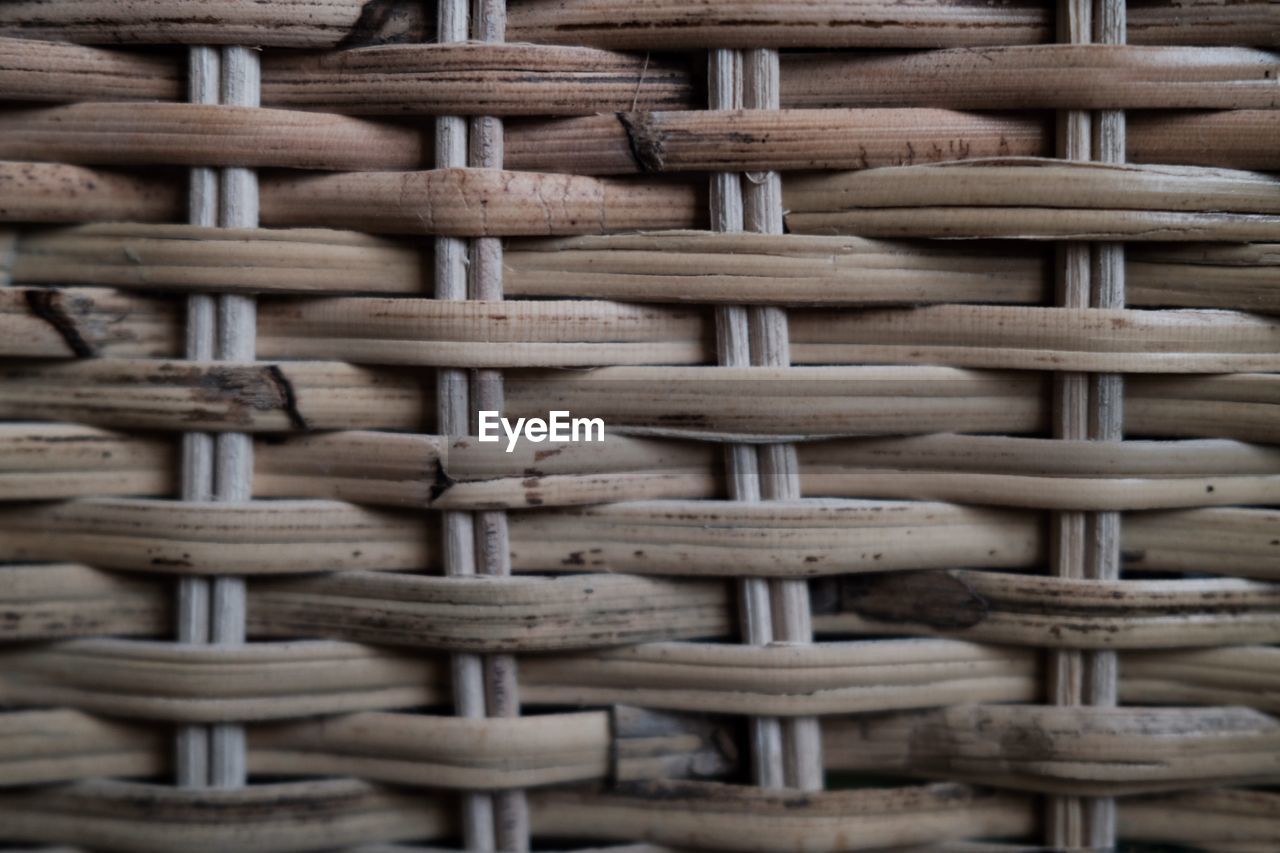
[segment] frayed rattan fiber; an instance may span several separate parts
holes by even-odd
[[[0,742],[0,848],[178,853],[483,851],[1278,850],[1280,846],[1280,91],[1280,3],[1264,0],[440,0],[11,0],[0,4]],[[535,419],[555,410],[604,423],[604,440],[480,442],[480,412]]]

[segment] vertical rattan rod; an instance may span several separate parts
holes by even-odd
[[[1051,519],[1051,571],[1057,576],[1077,578],[1113,578],[1119,576],[1118,514],[1111,513],[1054,512]],[[1119,378],[1065,372],[1055,376],[1055,436],[1062,439],[1119,439]],[[1070,308],[1107,307],[1123,305],[1123,257],[1118,247],[1069,242],[1060,248],[1058,304]],[[1114,654],[1055,651],[1049,655],[1050,698],[1056,705],[1114,704],[1116,691]],[[1049,800],[1046,840],[1054,847],[1104,849],[1114,846],[1114,801],[1109,799],[1056,796]],[[1116,117],[1071,110],[1060,115],[1058,156],[1075,160],[1123,156],[1123,130],[1116,150]],[[1059,41],[1080,44],[1094,40],[1094,0],[1064,0],[1059,8]],[[1123,32],[1123,0],[1097,0],[1098,34],[1114,39],[1117,22]]]
[[[806,790],[821,790],[824,782],[820,730],[817,717],[786,718],[780,722],[785,785]],[[803,644],[812,643],[812,620],[808,581],[800,579],[780,579],[769,582],[774,642]],[[744,224],[745,231],[769,234],[784,233],[781,177],[778,172],[746,173],[743,184]],[[786,310],[778,306],[753,307],[747,312],[751,363],[763,366],[790,366],[789,330]],[[753,49],[742,52],[742,106],[747,109],[780,110],[780,64],[777,50]],[[794,444],[761,445],[757,450],[762,500],[798,500],[801,496],[799,468]]]
[[[438,412],[438,431],[447,436],[461,436],[469,433],[470,381],[465,369],[444,368],[437,370]],[[470,512],[445,511],[442,516],[444,543],[443,557],[446,576],[471,576],[477,573],[477,553],[474,520]],[[444,300],[466,300],[468,295],[468,242],[461,238],[437,237],[435,241],[435,264],[436,298]],[[459,653],[452,656],[452,679],[455,713],[463,718],[482,718],[487,715],[482,658],[477,654]],[[464,843],[469,850],[494,850],[496,845],[492,796],[481,793],[466,793],[462,798]],[[436,119],[436,168],[464,168],[468,166],[467,142],[468,124],[464,117],[444,116]],[[438,5],[438,42],[443,43],[466,42],[469,30],[468,0],[442,0]]]
[[[480,574],[508,577],[511,573],[510,547],[507,514],[502,511],[480,511],[474,518]],[[515,717],[520,715],[516,657],[509,654],[495,654],[484,657],[484,675],[487,712],[489,717]],[[499,850],[521,852],[529,850],[529,814],[524,791],[514,790],[495,793],[493,799],[496,844]],[[478,300],[503,300],[503,244],[500,238],[480,238],[473,241],[471,257],[471,297]],[[474,168],[502,169],[504,161],[504,133],[502,119],[495,117],[477,117],[470,120],[469,165]],[[501,44],[506,38],[506,0],[474,0],[471,29],[473,40]],[[472,384],[472,410],[502,411],[504,404],[504,385],[501,370],[476,370]]]
[[[225,294],[218,297],[216,359],[252,362],[256,357],[256,303],[252,296]],[[243,433],[220,433],[215,440],[215,500],[241,502],[252,498],[253,468],[253,446],[251,436]],[[220,577],[212,583],[210,637],[213,644],[238,645],[246,641],[246,594],[244,578]],[[219,226],[226,228],[256,228],[259,224],[259,197],[256,171],[243,168],[224,168],[221,173],[219,193]],[[255,49],[232,46],[222,48],[222,104],[257,108],[261,101],[260,53]],[[216,724],[211,731],[210,784],[219,788],[241,787],[247,783],[247,759],[244,728],[238,724]]]
[[[1063,577],[1081,578],[1085,576],[1086,553],[1085,513],[1076,511],[1059,511],[1051,514],[1051,574]],[[1059,439],[1078,440],[1086,438],[1088,427],[1088,376],[1080,373],[1056,373],[1054,377],[1054,436]],[[1072,242],[1059,246],[1057,293],[1057,305],[1082,309],[1089,305],[1091,252],[1087,243]],[[1051,796],[1047,806],[1046,841],[1056,848],[1078,848],[1084,846],[1086,835],[1085,803],[1080,797]],[[1049,700],[1058,705],[1077,705],[1083,702],[1083,655],[1077,650],[1051,651],[1048,656]],[[1059,113],[1057,155],[1063,159],[1086,160],[1090,157],[1091,115],[1083,110]],[[1087,43],[1091,35],[1091,0],[1060,0],[1058,31],[1060,42]]]
[[[1101,441],[1123,441],[1123,379],[1118,373],[1091,376],[1090,438]],[[1120,576],[1120,556],[1121,514],[1117,512],[1090,513],[1087,576],[1101,580],[1118,580]],[[1099,308],[1123,308],[1125,300],[1124,245],[1117,243],[1095,243],[1092,306]],[[1088,705],[1114,707],[1118,698],[1118,658],[1114,651],[1098,651],[1086,655],[1084,669],[1084,700]],[[1093,130],[1093,158],[1101,162],[1120,163],[1125,162],[1126,120],[1124,111],[1110,110],[1095,113]],[[1095,849],[1112,849],[1116,843],[1116,803],[1114,798],[1094,798],[1086,805],[1087,841]],[[1125,44],[1127,19],[1125,0],[1098,0],[1094,23],[1095,40],[1104,44]]]
[[[207,644],[210,638],[210,583],[206,578],[186,577],[179,581],[177,597],[177,638],[180,643]],[[208,433],[186,433],[182,436],[181,499],[187,501],[207,501],[212,498],[214,438]],[[176,745],[176,782],[182,787],[205,787],[209,778],[209,727],[202,725],[186,725],[179,728]],[[211,360],[214,355],[216,332],[215,299],[206,293],[187,297],[184,357],[193,360]],[[220,51],[210,47],[192,47],[188,54],[188,101],[200,104],[217,104],[221,97]],[[218,219],[218,174],[212,168],[193,168],[189,174],[188,220],[191,225],[215,227]]]
[[[751,717],[749,721],[754,779],[757,785],[770,788],[782,787],[786,783],[780,721],[771,717]],[[736,50],[714,49],[708,55],[708,105],[710,109],[739,109],[742,104],[742,54]],[[762,579],[745,579],[739,584],[740,610],[744,641],[752,645],[766,645],[773,641],[772,606],[768,582]],[[717,350],[719,363],[726,366],[748,366],[751,362],[751,336],[748,310],[742,306],[721,306],[716,309]],[[711,176],[710,199],[711,228],[718,233],[743,231],[744,213],[741,177],[736,173],[716,173]],[[736,501],[757,502],[762,498],[758,456],[754,446],[735,444],[726,447],[726,470],[729,498]]]
[[[253,466],[252,445],[249,435],[226,433],[214,437],[190,433],[183,438],[182,499],[241,501],[251,498]],[[252,297],[224,295],[219,297],[197,296],[189,298],[185,352],[188,358],[248,361],[255,359],[256,311]],[[219,578],[211,583],[201,579],[184,579],[179,586],[179,642],[237,644],[245,642],[245,591],[243,578]],[[219,724],[208,728],[192,726],[179,730],[176,761],[178,784],[186,786],[241,787],[247,782],[247,762],[243,727],[235,724]],[[257,107],[260,102],[260,69],[257,51],[229,46],[219,52],[211,48],[193,48],[189,55],[189,100],[200,103],[221,103]],[[247,169],[197,169],[191,170],[188,217],[193,225],[255,228],[258,224],[258,193],[256,173]]]

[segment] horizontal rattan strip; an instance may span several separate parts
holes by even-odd
[[[522,578],[500,586],[480,579],[453,581],[439,576],[344,572],[341,577],[297,578],[288,583],[258,582],[251,589],[248,621],[250,632],[259,636],[295,636],[320,633],[351,640],[455,650],[536,650],[596,647],[667,639],[727,636],[733,624],[728,590],[722,582],[586,575]],[[76,589],[85,570],[67,565],[49,568],[47,577],[38,577],[39,567],[9,568],[25,586],[15,607],[25,615],[5,628],[16,638],[83,636],[83,628],[74,622],[74,610],[84,599]],[[261,546],[264,557],[249,574],[280,570],[272,548]],[[146,601],[127,585],[114,593],[139,605]],[[128,563],[116,548],[114,556],[94,562],[119,568]],[[69,612],[72,618],[58,623],[52,614]],[[103,586],[96,577],[87,577],[86,587]],[[69,549],[85,538],[72,533]],[[69,585],[67,589],[48,589],[56,581]],[[166,553],[163,543],[154,551]]]
[[[1121,688],[1121,700],[1126,703],[1157,704],[1227,704],[1248,706],[1280,714],[1280,648],[1267,646],[1212,649],[1122,653],[1125,671]]]
[[[1240,853],[1266,853],[1280,843],[1280,829],[1274,817],[1280,806],[1280,795],[1272,791],[1239,789],[1213,789],[1154,798],[1141,798],[1123,802],[1118,810],[1119,831],[1125,837],[1180,844],[1193,843],[1203,848]]]
[[[1038,508],[1113,510],[1188,507],[1212,504],[1262,504],[1279,502],[1280,449],[1227,441],[1107,443],[986,436],[938,435],[917,437],[815,442],[797,447],[804,494],[811,497],[856,494],[865,497],[937,499]],[[704,443],[658,441],[608,433],[604,442],[518,443],[509,454],[501,443],[365,432],[341,432],[259,444],[255,495],[358,498],[342,492],[369,483],[360,493],[362,502],[479,509],[638,500],[637,490],[663,490],[666,497],[712,497],[721,492],[717,449]],[[33,454],[43,447],[40,424],[17,425],[0,431],[0,470],[43,470]],[[111,435],[84,427],[86,453]],[[68,426],[62,442],[73,438]]]
[[[267,363],[227,363],[98,359],[89,359],[73,363],[9,362],[0,367],[0,415],[7,419],[28,418],[76,421],[100,426],[151,429],[238,431],[287,431],[309,429],[418,429],[430,423],[433,408],[430,378],[388,370],[366,369],[343,363],[293,362],[283,366]],[[89,394],[73,400],[75,387],[80,387]]]
[[[118,717],[176,722],[204,722],[274,720],[358,711],[433,706],[449,701],[448,659],[336,641],[259,642],[233,647],[213,648],[167,642],[96,638],[0,649],[5,674],[0,677],[0,693],[7,702],[22,705],[55,704]],[[54,602],[54,596],[89,587],[110,574],[80,566],[31,566],[0,569],[25,576]],[[17,612],[30,612],[32,602],[5,602]],[[121,593],[108,599],[119,604],[127,601]],[[39,637],[36,633],[9,638]],[[167,627],[152,633],[164,636]]]
[[[826,768],[868,772],[897,772],[1062,795],[1117,796],[1226,784],[1263,783],[1280,777],[1280,722],[1247,708],[1120,708],[964,705],[942,709],[851,721],[831,721],[823,727]]]
[[[247,745],[250,772],[274,775],[355,776],[364,780],[450,789],[493,790],[615,778],[630,781],[695,775],[709,775],[733,771],[732,763],[708,741],[718,734],[715,725],[635,709],[621,709],[615,714],[605,711],[551,714],[519,718],[479,720],[434,715],[364,712],[328,719],[251,727]],[[10,786],[111,776],[151,776],[167,770],[168,740],[160,729],[107,722],[75,711],[59,710],[0,714],[0,767],[4,767],[4,783]]]
[[[1042,676],[1037,649],[936,639],[899,639],[817,644],[805,647],[745,647],[715,643],[656,643],[580,652],[521,656],[521,692],[527,705],[608,705],[623,703],[707,713],[789,715],[838,714],[929,708],[956,702],[1034,702]],[[229,651],[159,642],[90,639],[11,647],[0,652],[8,673],[0,690],[7,702],[23,705],[53,702],[99,713],[178,722],[282,719],[363,710],[435,705],[447,701],[448,668],[443,657],[422,658],[420,649],[364,646],[336,641],[258,642]],[[1270,710],[1280,709],[1279,649],[1272,647],[1122,652],[1121,696],[1127,702],[1191,704],[1242,704]],[[5,602],[6,610],[27,617],[47,605],[90,593],[124,611],[133,600],[121,582],[104,571],[70,565],[4,569],[19,575],[26,597]],[[6,632],[10,641],[58,636],[29,621]],[[114,626],[143,635],[163,635],[168,629],[119,619]]]
[[[652,49],[724,47],[926,47],[1025,44],[1049,40],[1053,26],[1052,10],[1025,0],[996,8],[971,0],[961,3],[923,2],[906,11],[887,0],[777,0],[766,5],[747,0],[700,5],[661,0],[638,7],[618,0],[522,0],[511,7],[508,41],[607,45]],[[247,7],[234,2],[202,3],[199,15],[192,13],[189,0],[136,0],[124,6],[110,0],[8,0],[0,11],[0,33],[91,43],[251,44],[272,47],[328,47],[399,40],[411,42],[430,41],[422,2],[415,0],[388,0],[368,15],[368,0],[263,0]],[[1128,41],[1137,44],[1280,44],[1280,25],[1273,5],[1265,0],[1242,0],[1227,7],[1212,0],[1199,0],[1174,6],[1162,3],[1141,3],[1129,14]]]
[[[363,115],[586,115],[602,112],[695,107],[694,85],[685,62],[636,54],[623,54],[585,48],[515,44],[460,43],[456,44],[403,44],[311,55],[268,54],[264,56],[262,98],[265,105]]]
[[[1033,651],[944,640],[885,640],[866,642],[760,647],[705,643],[658,643],[584,653],[521,658],[521,692],[526,702],[586,704],[633,702],[647,706],[714,713],[788,715],[837,714],[928,707],[963,701],[1032,701],[1039,664]]]
[[[1053,151],[1053,133],[1046,115],[1012,113],[988,114],[929,109],[881,109],[628,113],[549,121],[508,123],[506,133],[507,167],[557,172],[570,162],[577,174],[612,175],[710,170],[817,169],[859,169],[972,159],[991,156],[1046,156]],[[1279,110],[1233,110],[1189,113],[1135,113],[1129,121],[1127,158],[1130,162],[1271,170],[1280,168],[1280,156],[1272,143],[1280,126]]]
[[[1198,377],[1177,377],[1171,382],[1170,377],[1152,376],[1132,377],[1126,384],[1126,432],[1133,435],[1173,436],[1184,437],[1227,436],[1243,440],[1279,443],[1280,432],[1267,427],[1267,420],[1273,417],[1269,407],[1280,401],[1274,394],[1280,390],[1273,374],[1235,374]]]
[[[956,109],[1068,108],[1087,109],[1264,109],[1278,106],[1275,78],[1280,69],[1274,52],[1238,48],[1060,44],[894,53],[790,54],[783,56],[781,107],[929,106]],[[363,115],[579,115],[696,107],[687,63],[673,59],[561,46],[462,43],[392,45],[311,55],[268,54],[263,58],[263,106]],[[180,58],[0,37],[0,97],[13,101],[64,102],[125,99],[182,101]]]
[[[870,240],[854,237],[659,232],[650,234],[509,241],[504,256],[504,284],[507,296],[574,297],[658,301],[807,304],[909,304],[982,302],[1044,304],[1051,279],[1047,254],[1036,246],[1010,241],[979,245]],[[125,223],[20,232],[9,254],[9,274],[14,284],[106,285],[157,292],[199,290],[237,292],[426,294],[430,261],[417,245],[346,231],[299,229],[218,229],[179,225]],[[1132,246],[1126,253],[1127,303],[1132,306],[1185,306],[1280,312],[1280,247],[1275,244]],[[1213,278],[1214,288],[1202,287],[1205,277]]]
[[[916,161],[962,160],[1000,156],[1043,156],[1049,154],[1051,134],[1044,117],[1013,114],[980,114],[931,109],[832,109],[828,110],[785,110],[633,112],[532,123],[509,123],[506,136],[507,166],[550,172],[564,171],[566,162],[578,174],[605,175],[740,170],[856,169],[899,165]]]
[[[13,838],[26,841],[83,844],[110,849],[135,848],[140,845],[158,853],[222,853],[230,847],[248,853],[329,849],[359,842],[443,839],[453,834],[452,805],[445,797],[424,802],[421,795],[344,779],[256,785],[236,790],[199,790],[112,781],[86,781],[41,790],[0,794],[0,816]],[[855,837],[860,848],[1029,832],[1034,824],[1034,804],[1025,796],[980,792],[955,784],[809,794],[799,801],[792,795],[710,783],[675,782],[633,786],[626,795],[583,792],[530,793],[533,832],[558,837],[651,837],[660,842],[772,853],[793,850],[803,840],[828,842]]]
[[[1280,510],[1212,508],[1196,510],[1181,510],[1135,515],[1127,519],[1122,556],[1127,569],[1141,570],[1208,572],[1280,580]]]
[[[975,508],[941,503],[815,499],[755,506],[716,501],[649,501],[513,514],[510,519],[513,565],[519,571],[595,571],[698,576],[804,576],[961,566],[1032,567],[1043,557],[1044,543],[1038,516],[1032,512]],[[218,504],[106,498],[0,509],[0,527],[6,534],[0,553],[2,560],[84,560],[109,568],[189,574],[284,574],[310,571],[429,570],[438,563],[432,533],[415,525],[415,516],[329,501],[265,501]],[[1275,578],[1280,571],[1280,548],[1274,546],[1276,511],[1243,509],[1197,509],[1131,515],[1123,540],[1126,563],[1138,569],[1193,571]]]
[[[886,237],[1027,237],[1047,239],[1083,239],[1269,241],[1280,236],[1280,179],[1257,173],[1192,168],[1101,164],[1010,158],[978,163],[924,165],[795,177],[783,183],[789,228],[797,233],[854,233]]]
[[[930,109],[825,110],[625,113],[528,126],[508,135],[506,162],[510,168],[555,172],[572,162],[576,174],[717,170],[752,168],[798,169],[871,167],[911,162],[915,156],[935,160],[1047,154],[1048,127],[1042,118],[996,117]],[[0,159],[104,165],[281,167],[336,171],[412,170],[430,161],[424,133],[419,128],[325,113],[247,107],[146,103],[83,103],[13,110],[0,114]]]
[[[1280,586],[1234,579],[1135,581],[1099,581],[954,570],[947,572],[904,572],[845,579],[841,585],[841,612],[820,616],[815,627],[826,633],[925,633],[976,641],[1050,648],[1140,649],[1280,642]]]
[[[937,302],[988,302],[1042,304],[1051,299],[1049,257],[1038,246],[1014,241],[981,244],[871,240],[855,237],[668,232],[647,234],[509,241],[505,255],[507,292],[511,296],[566,296],[667,301],[805,304],[917,304]],[[1126,252],[1126,302],[1132,306],[1195,306],[1276,312],[1280,307],[1280,244],[1131,245]],[[63,261],[61,256],[81,253],[78,229],[23,238],[19,241],[15,274],[43,267],[42,251],[52,253],[50,278],[67,270],[81,278],[59,279],[64,283],[118,283],[93,281],[93,272]],[[85,263],[120,263],[119,256],[138,242],[122,238],[85,251]],[[1206,277],[1215,281],[1212,288],[1203,287]],[[143,263],[138,274],[152,272]]]
[[[825,725],[825,763],[828,769],[949,776],[1002,788],[1074,795],[1103,788],[1112,796],[1269,780],[1280,775],[1280,724],[1266,715],[1244,708],[1109,709],[961,705],[934,711],[890,715],[852,725],[838,720]],[[612,778],[630,782],[727,771],[731,763],[708,742],[716,736],[714,726],[695,727],[679,717],[624,710],[613,721],[609,712],[560,713],[521,718],[477,720],[428,715],[362,712],[332,719],[257,726],[248,731],[250,771],[352,775],[365,780],[453,789],[490,790]],[[159,731],[100,720],[72,710],[19,712],[0,717],[0,761],[9,785],[68,781],[104,775],[152,775],[164,765],[164,741]]]
[[[0,427],[0,500],[34,500],[93,495],[162,495],[172,493],[176,485],[177,453],[172,442],[156,438],[108,432],[78,425],[43,423],[32,424],[2,423]]]
[[[1063,44],[895,53],[821,53],[783,57],[781,102],[788,107],[926,106],[959,109],[1268,109],[1280,106],[1280,59],[1275,52],[1237,48],[1192,48],[1091,44]]]
[[[460,579],[372,573],[344,573],[333,576],[257,582],[251,590],[247,624],[250,633],[266,636],[322,635],[367,642],[477,651],[529,651],[606,646],[669,639],[728,636],[734,627],[730,590],[722,583],[600,574],[526,578],[496,584],[486,579]]]
[[[1280,370],[1280,322],[1242,315],[1197,311],[1150,311],[949,305],[916,308],[889,308],[844,312],[791,312],[789,319],[793,364],[930,364],[963,367],[1069,370],[1104,372],[1178,372],[1211,373]],[[1200,355],[1201,346],[1216,353]]]
[[[184,76],[180,58],[176,55],[109,50],[71,44],[0,36],[0,97],[11,102],[139,101],[178,101],[184,98]]]
[[[7,640],[97,636],[163,636],[171,633],[173,596],[150,580],[131,577],[73,564],[9,565],[0,568],[5,580],[2,593],[6,616],[0,627],[0,636]]]
[[[59,709],[21,712],[8,711],[0,716],[0,777],[5,788],[104,777],[139,777],[158,776],[168,770],[169,761],[164,749],[166,739],[160,731],[94,717],[75,711]]]
[[[333,720],[310,721],[255,728],[249,734],[251,761],[260,772],[299,772],[357,776],[371,780],[447,788],[499,790],[604,778],[617,782],[726,775],[737,771],[738,758],[728,728],[721,722],[617,706],[608,712],[561,713],[503,719],[473,720],[416,714],[360,714]]]
[[[259,357],[313,358],[367,363],[472,367],[559,367],[622,364],[705,364],[714,360],[713,330],[709,314],[701,309],[632,305],[600,301],[451,301],[349,297],[343,298],[262,302],[259,307],[257,349]],[[1274,359],[1240,358],[1240,366],[1226,369],[1280,369],[1279,355]],[[1254,338],[1244,322],[1233,332],[1243,338]],[[1273,348],[1280,354],[1280,323]],[[0,329],[5,325],[0,307]]]
[[[1280,159],[1272,142],[1280,131],[1280,110],[1237,110],[1218,112],[1192,112],[1175,114],[1137,113],[1128,122],[1127,158],[1131,162],[1218,166],[1240,169],[1270,171],[1280,170]]]
[[[52,504],[15,505],[0,512],[0,527],[5,531],[0,560],[56,559],[83,560],[105,567],[157,572],[263,574],[359,570],[433,569],[436,565],[437,533],[408,514],[369,509],[352,504],[323,501],[280,501],[241,503],[212,503],[114,498],[102,498]]]
[[[286,175],[261,178],[263,223],[347,227],[375,232],[471,236],[543,236],[698,225],[703,214],[702,187],[689,184],[603,180],[577,176],[489,170],[455,169],[405,173],[388,172],[344,173],[300,178]]]
[[[791,229],[797,232],[856,230],[871,236],[1023,237],[1074,239],[1273,241],[1280,239],[1280,182],[1261,174],[1180,167],[1117,166],[1015,158],[976,163],[896,167],[790,179],[784,185]],[[461,236],[537,236],[693,226],[701,219],[700,188],[686,183],[639,183],[572,176],[480,170],[442,170],[404,173],[370,172],[307,176],[266,175],[262,182],[262,212],[264,223],[344,227],[387,233],[425,233]],[[177,219],[179,194],[173,183],[105,173],[64,164],[0,163],[0,212],[15,221],[64,222],[91,219]]]
[[[379,172],[303,175],[267,173],[261,176],[261,218],[265,225],[324,225],[383,233],[526,236],[608,232],[612,230],[696,227],[704,221],[703,188],[689,183],[642,183],[563,175],[458,169],[417,172]],[[175,221],[185,215],[185,194],[176,176],[130,174],[68,165],[0,161],[0,220],[27,223],[61,223],[99,221]]]
[[[635,112],[509,124],[505,133],[506,165],[513,169],[560,173],[571,162],[574,174],[589,175],[738,170],[856,169],[1009,156],[1045,156],[1052,151],[1052,127],[1043,115],[965,113],[933,108],[791,109],[787,110]],[[117,166],[210,165],[332,170],[412,170],[431,160],[430,139],[416,127],[328,113],[175,103],[78,103],[73,105],[12,110],[0,116],[0,157]],[[1270,143],[1280,126],[1280,110],[1245,109],[1211,113],[1157,114],[1135,117],[1129,136],[1129,161],[1258,169],[1279,168],[1280,157]]]
[[[803,647],[733,647],[722,644],[668,643],[521,660],[521,692],[527,701],[580,704],[635,702],[646,706],[715,713],[748,713],[772,715],[846,714],[929,707],[961,702],[1034,702],[1043,679],[1040,654],[1032,648],[980,645],[957,640],[877,639],[838,643],[821,642]],[[1280,711],[1280,650],[1273,647],[1236,647],[1155,652],[1121,652],[1120,696],[1125,703],[1237,704]]]
[[[1035,698],[1036,655],[1033,651],[944,640],[886,640],[812,645],[804,657],[786,647],[738,647],[717,643],[654,643],[586,653],[544,653],[521,657],[521,691],[529,704],[605,705],[635,701],[647,706],[716,713],[823,714],[910,709],[964,701],[1028,701]],[[286,719],[367,709],[434,705],[448,700],[447,665],[443,657],[422,658],[416,649],[400,650],[333,641],[259,642],[230,651],[160,642],[94,639],[12,647],[0,653],[7,667],[0,688],[5,701],[21,705],[57,701],[92,712],[177,722]],[[1228,687],[1266,689],[1261,657],[1253,667],[1236,664]],[[58,580],[73,586],[91,581],[96,569],[58,569]]]
[[[140,44],[244,44],[268,47],[329,47],[394,40],[423,41],[428,34],[426,4],[404,0],[384,0],[371,10],[369,0],[257,0],[248,4],[234,0],[106,0],[8,0],[0,5],[0,34],[95,44],[125,43]]]
[[[459,509],[516,508],[600,503],[655,498],[713,498],[725,493],[720,478],[720,454],[713,445],[606,434],[603,441],[521,443],[508,454],[505,445],[461,438],[369,432],[330,432],[256,444],[254,494],[262,496],[324,497],[363,503]],[[7,457],[0,451],[0,467],[21,465],[24,437],[39,425],[12,431],[17,456]]]
[[[1004,369],[1096,371],[1115,373],[1204,373],[1280,371],[1280,322],[1242,314],[1200,311],[1148,311],[952,305],[851,312],[791,312],[789,320],[793,364],[917,364]],[[555,367],[645,364],[705,364],[713,358],[712,315],[696,308],[650,307],[600,301],[443,302],[435,300],[349,297],[265,302],[259,305],[257,352],[261,358],[309,358],[371,364],[468,367]],[[182,320],[174,304],[97,289],[61,290],[0,288],[0,355],[25,358],[181,356]]]
[[[158,853],[223,853],[231,848],[246,853],[283,853],[287,851],[322,850],[368,842],[419,839],[445,839],[455,832],[453,803],[446,796],[424,798],[421,793],[382,787],[352,779],[326,779],[278,784],[263,784],[234,789],[179,789],[169,785],[100,780],[0,793],[0,823],[5,826],[7,840],[58,843],[120,851],[144,849]]]
[[[901,167],[793,178],[785,184],[791,230],[835,232],[854,229],[877,236],[1007,236],[1098,239],[1275,241],[1280,238],[1280,186],[1274,178],[1252,173],[1178,167],[1116,166],[1014,158],[977,163]],[[309,176],[263,176],[262,217],[267,224],[324,225],[393,233],[429,233],[462,236],[540,236],[689,226],[698,224],[700,190],[691,184],[649,183],[491,170],[445,170],[403,173],[370,172]],[[61,222],[91,219],[176,219],[179,193],[172,184],[63,165],[6,162],[0,168],[0,211],[15,221]]]
[[[1041,3],[1019,1],[995,7],[975,1],[915,3],[908,7],[880,0],[779,0],[765,4],[748,0],[732,0],[694,5],[678,0],[652,0],[638,8],[624,0],[524,0],[511,6],[508,35],[511,40],[636,48],[763,47],[926,47],[1028,44],[1052,39],[1054,12]],[[1211,0],[1199,0],[1186,4],[1145,3],[1136,6],[1128,17],[1128,41],[1137,44],[1280,44],[1280,22],[1273,4],[1259,0],[1244,0],[1226,8]]]
[[[355,232],[315,229],[228,229],[182,225],[125,223],[85,225],[62,229],[37,229],[18,233],[8,261],[13,283],[112,285],[161,292],[195,290],[225,292],[344,293],[372,292],[428,295],[430,291],[430,262],[421,247]]]
[[[624,840],[639,837],[677,846],[742,851],[768,851],[872,849],[950,839],[1017,836],[1032,831],[1035,812],[1021,795],[981,791],[954,784],[802,793],[691,782],[668,782],[637,786],[614,793],[597,794],[574,791],[536,793],[531,802],[534,832],[563,837]]]
[[[100,355],[124,358],[177,357],[183,353],[182,329],[185,321],[180,306],[171,300],[135,297],[107,289],[82,289],[0,288],[0,358],[96,357]]]
[[[1036,517],[1032,513],[970,508],[946,504],[817,500],[748,507],[720,501],[654,501],[512,515],[510,522],[513,566],[520,571],[597,571],[653,574],[794,576],[971,565],[1022,567],[1034,564],[1044,547]],[[325,571],[433,569],[439,564],[436,539],[415,514],[374,510],[330,501],[274,501],[203,503],[103,497],[43,505],[16,505],[0,510],[0,560],[81,560],[106,568],[187,574],[280,574]],[[361,585],[389,584],[387,596],[402,579],[366,579]],[[546,595],[571,593],[572,584],[548,586]],[[343,581],[315,579],[321,590]]]
[[[1098,443],[939,434],[931,436],[809,443],[798,446],[802,492],[807,496],[931,499],[1049,509],[1119,510],[1280,503],[1280,449],[1226,441]],[[520,443],[508,454],[504,446],[466,439],[466,446],[433,437],[347,431],[258,444],[255,495],[336,498],[369,503],[478,509],[585,504],[652,498],[706,498],[723,494],[718,451],[708,444],[650,440],[612,434],[602,443]],[[33,469],[30,450],[41,446],[40,425],[19,425],[0,433],[0,453],[12,441],[13,453],[0,459],[20,476]],[[100,432],[83,427],[93,442]]]
[[[1127,510],[1280,503],[1280,452],[1270,447],[1223,441],[1094,443],[959,435],[816,442],[798,446],[802,493],[809,497],[863,497],[938,500],[1050,509]],[[466,448],[438,436],[349,431],[261,441],[256,445],[254,493],[262,497],[323,498],[378,505],[473,509],[561,506],[659,498],[710,498],[724,493],[718,450],[708,444],[607,435],[604,442],[519,443],[509,454],[502,445],[466,440]],[[41,500],[100,495],[165,495],[175,488],[177,453],[171,440],[126,435],[75,425],[13,423],[0,426],[0,500]]]
[[[920,434],[951,430],[963,432],[1034,433],[1044,429],[1048,418],[1045,375],[906,366],[757,368],[687,367],[612,367],[583,372],[513,371],[507,378],[507,414],[514,417],[546,417],[550,409],[603,419],[609,431],[727,440],[808,439],[842,435]],[[9,419],[68,421],[110,428],[260,432],[303,431],[309,429],[429,429],[431,394],[428,377],[332,362],[252,363],[86,359],[64,362],[16,362],[0,371],[0,416]],[[1228,437],[1246,441],[1279,443],[1280,378],[1273,374],[1228,374],[1203,377],[1133,376],[1127,384],[1126,427],[1131,436]]]
[[[109,165],[282,167],[324,170],[408,170],[422,167],[430,156],[420,129],[324,113],[221,105],[140,103],[81,103],[63,106],[0,111],[0,158]]]

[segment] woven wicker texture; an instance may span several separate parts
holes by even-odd
[[[1274,0],[375,0],[5,0],[0,13],[0,847],[152,853],[478,851],[1208,850],[1280,850],[1280,297],[1280,4]],[[604,421],[604,441],[479,442],[479,411],[532,419],[557,410]]]

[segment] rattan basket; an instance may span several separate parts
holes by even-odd
[[[1280,2],[1270,0],[917,0],[8,0],[0,3],[0,610],[0,849],[278,853],[289,851],[729,851],[1186,849],[1271,852],[1280,848],[1280,401],[1280,178]],[[580,421],[581,435],[555,431],[560,416]]]

